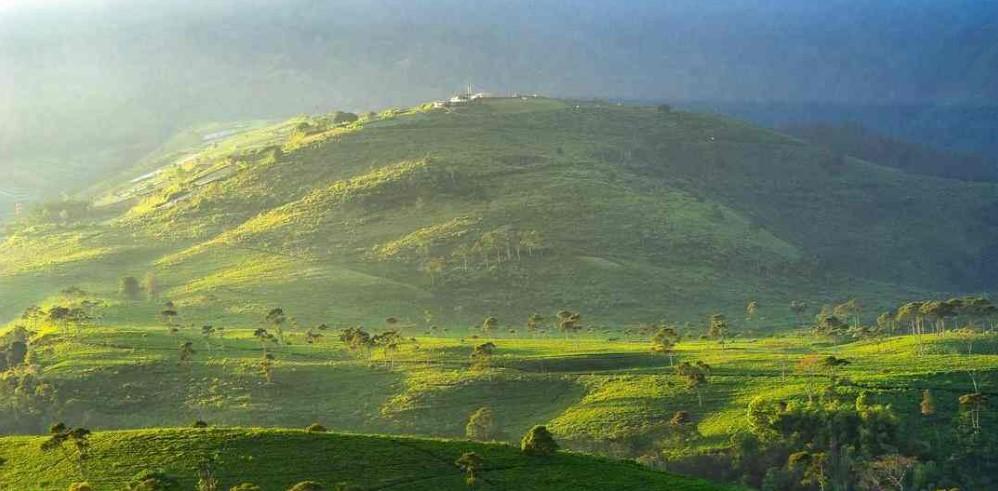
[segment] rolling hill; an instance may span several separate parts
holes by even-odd
[[[186,489],[195,488],[200,463],[212,459],[212,470],[222,490],[248,481],[266,490],[284,490],[303,480],[316,481],[330,489],[341,483],[353,490],[467,490],[464,472],[453,463],[465,452],[474,451],[484,458],[480,489],[503,490],[582,490],[629,489],[687,491],[731,490],[736,488],[654,471],[636,464],[567,453],[546,457],[529,457],[508,445],[378,436],[309,433],[301,430],[227,429],[160,429],[95,433],[91,438],[90,459],[84,463],[82,477],[74,459],[59,451],[43,452],[40,447],[45,437],[0,437],[0,453],[7,461],[0,469],[0,481],[5,489],[64,490],[72,483],[86,481],[99,491],[121,489],[144,471],[162,471]]]
[[[533,311],[578,310],[592,322],[647,322],[659,319],[698,320],[713,312],[741,313],[749,300],[757,300],[769,319],[788,318],[787,304],[794,298],[819,303],[853,297],[868,299],[871,314],[877,306],[924,293],[992,290],[998,277],[998,193],[993,183],[973,183],[915,175],[837,154],[784,135],[728,119],[680,111],[530,97],[493,99],[447,108],[420,107],[366,115],[356,121],[335,121],[333,115],[299,118],[205,141],[171,153],[172,164],[105,184],[92,209],[69,220],[54,213],[14,227],[0,248],[0,313],[9,318],[29,304],[73,284],[95,292],[112,293],[121,277],[154,274],[162,294],[191,314],[257,321],[268,308],[279,304],[303,323],[373,323],[392,315],[407,322],[476,323],[490,313],[518,325]]]

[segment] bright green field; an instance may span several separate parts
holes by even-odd
[[[300,427],[316,422],[337,430],[463,438],[468,415],[481,406],[492,407],[505,437],[514,442],[534,424],[546,424],[566,447],[633,458],[651,451],[655,440],[668,434],[667,420],[678,410],[690,411],[701,435],[687,448],[665,450],[689,454],[727,447],[731,435],[746,428],[745,409],[755,396],[772,400],[801,399],[828,386],[831,374],[807,375],[794,372],[794,363],[807,354],[835,355],[852,363],[833,374],[850,382],[837,390],[850,395],[866,389],[881,403],[891,403],[902,418],[916,418],[922,389],[935,390],[942,420],[957,413],[956,396],[971,391],[971,372],[986,391],[998,381],[998,344],[993,335],[960,336],[955,334],[923,336],[923,354],[918,355],[914,336],[836,345],[794,337],[738,339],[720,347],[716,342],[689,339],[678,344],[674,362],[703,360],[712,366],[708,384],[701,391],[703,406],[669,366],[669,358],[651,353],[645,337],[618,331],[590,332],[575,336],[499,332],[485,336],[499,346],[489,367],[472,366],[469,357],[474,345],[482,342],[463,329],[428,338],[421,327],[402,327],[407,340],[396,354],[349,352],[330,329],[314,344],[305,344],[304,328],[287,328],[288,344],[269,348],[277,358],[272,383],[266,383],[258,366],[262,351],[249,326],[225,327],[223,333],[207,338],[187,326],[174,333],[156,323],[118,323],[114,308],[107,311],[109,325],[62,329],[44,325],[31,345],[30,368],[7,373],[7,381],[30,372],[54,387],[54,395],[41,402],[17,395],[10,382],[5,385],[6,427],[30,427],[41,433],[52,420],[99,430],[187,425],[198,418],[218,425]],[[189,339],[197,351],[189,368],[179,363],[179,346]],[[138,303],[118,312],[155,317],[153,305]],[[971,339],[973,354],[966,354]]]
[[[82,477],[75,463],[58,451],[47,453],[40,451],[41,437],[8,437],[0,439],[0,452],[8,461],[0,470],[0,482],[4,489],[64,491],[70,483],[85,480],[100,491],[118,491],[142,470],[162,470],[178,479],[184,489],[194,489],[199,461],[215,455],[214,472],[223,489],[245,482],[253,482],[265,490],[282,491],[303,480],[318,481],[329,489],[342,482],[357,490],[467,490],[463,472],[452,463],[465,452],[474,451],[485,459],[479,489],[512,490],[631,490],[706,491],[728,489],[724,486],[650,470],[634,463],[618,462],[565,452],[552,457],[527,457],[511,446],[453,441],[342,434],[320,434],[291,430],[238,429],[159,429],[98,433],[92,436],[92,458],[84,465]]]

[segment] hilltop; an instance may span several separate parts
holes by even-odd
[[[790,137],[729,119],[681,111],[539,98],[504,98],[445,108],[423,107],[350,117],[342,113],[293,119],[171,149],[166,158],[149,160],[127,177],[103,183],[91,209],[62,216],[58,210],[17,227],[0,248],[0,288],[11,293],[1,300],[0,314],[10,317],[31,303],[73,284],[95,292],[112,293],[121,277],[155,275],[161,297],[171,299],[193,317],[255,320],[276,304],[306,323],[373,323],[392,315],[408,323],[478,323],[489,313],[514,326],[523,323],[529,313],[572,309],[596,323],[649,322],[664,318],[694,321],[718,311],[739,315],[755,299],[768,319],[790,319],[787,303],[796,299],[816,304],[853,297],[868,299],[871,313],[881,305],[928,292],[980,291],[994,288],[998,270],[998,223],[994,219],[998,196],[994,183],[972,183],[914,175],[831,152]]]
[[[7,461],[0,469],[0,482],[6,489],[65,490],[70,483],[87,480],[98,491],[120,489],[144,470],[161,471],[176,479],[185,490],[195,488],[199,464],[213,458],[211,467],[223,490],[244,482],[251,482],[266,490],[284,490],[303,480],[317,481],[330,489],[343,482],[353,490],[395,489],[404,490],[467,490],[464,472],[453,463],[465,452],[475,452],[484,458],[481,489],[534,490],[583,490],[628,489],[686,491],[709,491],[735,488],[651,470],[639,465],[565,452],[551,457],[529,457],[508,445],[396,437],[317,433],[291,430],[237,429],[158,429],[95,433],[91,438],[90,459],[83,465],[84,480],[75,462],[60,451],[45,453],[40,448],[45,437],[0,437],[0,453]]]

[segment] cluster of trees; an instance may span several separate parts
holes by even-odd
[[[141,281],[133,276],[126,276],[121,278],[119,286],[119,293],[128,300],[135,301],[145,298],[152,300],[158,300],[162,292],[162,288],[155,273],[150,272],[145,275]]]
[[[568,310],[559,310],[550,320],[541,314],[536,312],[529,315],[525,324],[526,331],[530,334],[545,334],[549,329],[558,331],[566,335],[576,334],[588,328],[585,324],[581,313]],[[494,316],[489,316],[477,327],[483,336],[493,336],[498,332],[501,326],[500,320]],[[507,331],[514,336],[517,331],[513,327]]]
[[[824,305],[815,317],[812,332],[818,335],[844,339],[866,339],[905,334],[920,336],[929,333],[938,334],[954,330],[966,333],[972,333],[995,329],[998,324],[998,307],[984,297],[969,296],[944,300],[928,300],[907,302],[891,310],[880,313],[872,324],[863,323],[864,309],[860,302],[854,299],[835,305]],[[807,308],[807,303],[793,301],[789,307],[800,320]]]
[[[961,457],[968,452],[981,454],[982,449],[971,448],[976,444],[959,437],[929,443],[915,439],[912,432],[903,430],[901,420],[891,406],[875,403],[871,394],[864,391],[852,400],[833,385],[819,401],[769,401],[756,398],[749,406],[748,417],[751,433],[736,435],[733,468],[742,481],[764,490],[782,491],[815,490],[841,490],[970,489],[985,489],[993,485],[995,462],[969,461]],[[972,408],[977,402],[967,401],[961,398],[961,409],[952,430],[958,432],[972,427]],[[935,403],[930,392],[925,392],[919,405],[922,415],[927,418],[935,414]],[[971,465],[962,472],[959,467]]]
[[[394,367],[394,361],[393,354],[400,350],[404,339],[397,330],[390,330],[377,334],[373,335],[369,333],[362,327],[349,327],[342,330],[339,339],[349,350],[362,353],[368,357],[372,356],[376,349],[380,349],[382,353],[383,359],[390,367]]]
[[[18,226],[30,226],[50,224],[66,225],[88,221],[93,219],[95,214],[93,204],[89,201],[65,198],[65,199],[52,200],[39,203],[30,207],[27,212],[18,219]]]

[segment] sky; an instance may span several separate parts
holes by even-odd
[[[882,104],[992,105],[998,103],[998,2],[938,0],[671,0],[274,0],[0,0],[0,166],[41,153],[60,155],[87,145],[114,145],[157,138],[196,122],[257,117],[277,117],[336,109],[365,110],[412,104],[446,96],[469,84],[486,91],[535,93],[565,97],[595,97],[644,100]]]

